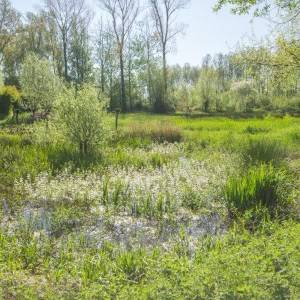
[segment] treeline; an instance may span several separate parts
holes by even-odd
[[[199,66],[168,66],[168,55],[184,26],[176,21],[179,12],[187,5],[188,1],[180,0],[146,0],[141,3],[135,0],[95,0],[94,6],[100,11],[101,18],[97,20],[94,13],[88,5],[86,0],[45,0],[41,8],[36,13],[30,12],[23,16],[16,10],[8,0],[0,0],[0,56],[5,86],[13,86],[22,91],[21,80],[22,67],[27,56],[33,54],[42,61],[47,60],[53,72],[64,84],[77,90],[86,83],[94,86],[109,99],[109,110],[114,111],[120,108],[123,112],[145,110],[163,113],[177,110],[189,113],[193,111],[215,112],[252,111],[258,109],[270,110],[285,109],[300,110],[299,87],[300,51],[299,30],[293,31],[291,25],[284,36],[278,33],[277,45],[243,48],[227,55],[206,56]]]
[[[195,111],[212,112],[252,112],[257,110],[272,111],[300,112],[300,45],[299,41],[278,38],[275,45],[271,50],[266,46],[244,48],[228,55],[218,54],[213,57],[208,55],[204,58],[201,67],[197,69],[196,73],[193,78],[197,80],[179,80],[174,84],[173,97],[173,102],[179,110],[187,112]],[[174,67],[170,69],[176,74],[185,74],[184,68]],[[184,75],[180,78],[186,78]]]
[[[163,113],[168,110],[168,84],[167,55],[182,27],[176,21],[177,13],[186,6],[187,1],[181,0],[147,0],[141,4],[136,0],[99,0],[94,2],[94,7],[100,7],[103,18],[96,20],[93,12],[85,0],[45,0],[41,9],[35,13],[31,12],[23,16],[13,7],[9,0],[0,0],[0,31],[1,40],[0,53],[6,85],[14,85],[20,88],[20,74],[25,57],[30,53],[34,54],[41,59],[46,59],[51,63],[54,73],[64,80],[65,84],[72,86],[76,89],[84,83],[91,83],[109,97],[111,110],[118,108],[125,112],[146,106]]]

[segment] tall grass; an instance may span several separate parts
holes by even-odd
[[[229,179],[225,188],[225,199],[228,209],[232,216],[243,215],[250,212],[254,218],[258,218],[261,212],[265,213],[272,218],[284,218],[288,216],[292,206],[292,187],[291,180],[285,170],[278,170],[271,165],[266,165],[264,164],[257,167],[252,167],[245,175],[241,176],[233,177]]]
[[[153,122],[151,123],[135,123],[130,125],[125,131],[125,137],[128,138],[135,139],[133,138],[149,139],[154,142],[161,143],[165,142],[172,143],[179,142],[183,140],[183,135],[181,129],[173,124],[168,122]]]
[[[252,164],[267,163],[271,163],[275,165],[280,165],[287,156],[288,152],[287,146],[282,142],[278,140],[267,138],[252,138],[247,141],[242,147],[242,156],[245,162]]]

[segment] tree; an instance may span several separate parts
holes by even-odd
[[[2,58],[3,52],[12,40],[17,30],[20,23],[20,15],[12,6],[9,0],[0,0],[0,63]]]
[[[49,114],[53,106],[53,105],[57,98],[60,91],[60,82],[56,75],[54,74],[53,69],[49,63],[47,59],[40,59],[34,54],[30,54],[26,56],[26,57],[22,66],[20,80],[22,88],[22,92],[25,99],[24,103],[25,107],[31,111],[34,115],[40,109],[42,109],[44,113]]]
[[[167,55],[169,51],[169,45],[172,40],[182,31],[182,27],[176,25],[176,14],[179,10],[184,8],[187,4],[189,0],[149,0],[152,16],[156,30],[156,34],[159,41],[160,46],[162,55],[163,71],[163,89],[164,93],[162,102],[165,102],[167,98],[168,94],[168,85],[167,62]],[[161,103],[161,110],[165,110],[164,103]]]
[[[115,107],[120,108],[120,92],[119,76],[118,72],[119,68],[118,50],[116,46],[114,34],[113,29],[108,25],[104,27],[101,20],[97,34],[96,43],[96,56],[97,62],[99,66],[98,70],[97,83],[102,93],[106,95],[110,98],[110,108],[112,111]]]
[[[300,41],[299,37],[300,5],[300,0],[276,0],[272,1],[262,0],[247,0],[243,1],[237,0],[219,0],[215,8],[216,10],[220,10],[225,5],[230,5],[234,14],[247,14],[254,8],[254,16],[263,16],[267,15],[277,20],[277,25],[284,25],[282,32],[271,47],[262,46],[258,49],[254,47],[249,47],[240,52],[243,57],[243,61],[250,65],[252,69],[258,68],[261,70],[269,68],[278,75],[283,75],[287,78],[291,74],[297,73],[299,79],[300,61]],[[282,82],[288,83],[286,79],[282,81],[282,76],[277,76],[277,80],[280,86]],[[293,83],[295,87],[298,85]]]
[[[267,0],[218,0],[214,10],[219,10],[226,5],[230,5],[231,9],[234,14],[245,14],[249,13],[251,9],[254,9],[254,16],[264,16],[270,14],[274,14],[275,10],[276,16],[281,18],[284,23],[288,23],[293,21],[300,16],[300,4],[299,0],[275,0],[271,2]]]
[[[88,82],[92,77],[93,72],[92,70],[91,51],[89,43],[89,35],[88,30],[90,19],[82,19],[80,17],[72,27],[71,35],[70,48],[70,77],[75,84],[76,88],[84,83]]]
[[[198,98],[202,105],[202,108],[204,112],[208,112],[215,108],[216,103],[217,89],[217,72],[211,67],[205,67],[201,70],[199,80],[194,90],[193,97],[194,97]]]
[[[105,9],[111,17],[112,26],[115,36],[118,48],[119,59],[120,73],[121,97],[121,102],[122,110],[125,111],[127,110],[126,92],[125,81],[125,74],[124,70],[125,68],[124,55],[126,43],[132,29],[135,21],[138,15],[139,9],[139,4],[137,0],[99,0],[102,4]]]
[[[76,92],[72,89],[65,90],[61,95],[57,105],[57,115],[58,121],[62,124],[66,137],[69,138],[71,143],[78,145],[80,153],[83,155],[87,155],[94,145],[98,144],[103,136],[103,123],[104,111],[106,104],[106,99],[102,96],[98,99],[98,93],[96,89],[88,85],[85,84]]]
[[[17,123],[18,123],[19,106],[21,97],[20,93],[15,86],[2,86],[2,88],[0,84],[0,113],[5,115],[9,115],[12,111]]]
[[[139,54],[139,65],[140,71],[139,71],[141,84],[144,81],[148,103],[152,108],[155,103],[155,93],[156,91],[154,74],[158,65],[160,60],[158,47],[158,42],[155,36],[155,30],[151,29],[151,23],[147,17],[143,21],[139,23],[138,32],[136,39],[136,47]]]
[[[63,51],[64,76],[65,80],[69,81],[69,54],[68,48],[70,40],[70,33],[74,25],[78,20],[80,18],[84,19],[89,17],[90,13],[85,0],[45,0],[45,4],[48,12],[49,17],[51,18],[56,25],[60,33],[61,43]]]

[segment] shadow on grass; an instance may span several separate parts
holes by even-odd
[[[72,172],[80,169],[83,170],[87,170],[100,165],[103,161],[103,157],[100,151],[93,151],[86,155],[83,155],[77,151],[77,149],[71,147],[64,146],[60,147],[51,147],[47,148],[48,159],[54,172],[61,170],[65,168],[70,168]]]

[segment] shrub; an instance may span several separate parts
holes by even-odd
[[[183,137],[181,130],[173,124],[166,122],[159,122],[161,123],[143,124],[138,124],[140,123],[133,124],[126,130],[125,135],[130,138],[135,138],[150,139],[154,142],[161,143],[166,142],[171,143],[180,142]]]
[[[57,121],[63,125],[64,133],[71,143],[78,146],[81,154],[88,154],[97,143],[99,143],[103,135],[103,118],[106,102],[103,98],[99,102],[98,93],[92,86],[84,85],[75,95],[75,91],[71,90],[67,90],[61,95],[59,103],[57,105]]]
[[[229,179],[225,187],[225,200],[231,216],[242,215],[247,216],[247,214],[256,221],[260,218],[260,214],[273,218],[283,218],[288,216],[292,205],[292,196],[291,198],[292,187],[290,178],[285,171],[276,169],[271,165],[263,165],[251,168],[244,176],[233,177]]]
[[[265,138],[253,138],[248,140],[242,148],[242,157],[246,163],[251,163],[255,164],[263,162],[264,163],[272,163],[277,165],[282,163],[282,161],[287,155],[287,147],[281,141]]]
[[[30,54],[25,57],[20,76],[20,80],[25,99],[24,98],[24,103],[25,107],[33,113],[33,114],[41,108],[45,113],[49,113],[53,107],[54,103],[58,96],[61,87],[59,78],[54,74],[53,69],[50,63],[45,59],[40,59],[34,54]]]
[[[12,109],[17,107],[21,97],[20,93],[15,86],[7,86],[0,88],[0,113],[6,116],[9,115]]]
[[[228,113],[241,112],[253,112],[253,110],[259,107],[258,98],[258,92],[254,89],[251,86],[248,82],[235,82],[231,88],[231,89],[221,94],[219,104],[220,108]]]

